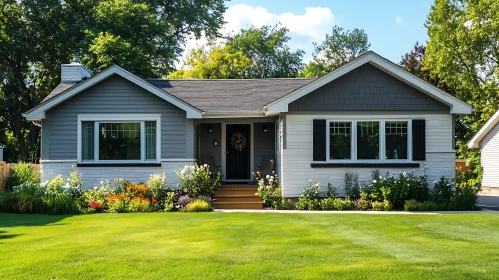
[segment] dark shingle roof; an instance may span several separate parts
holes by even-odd
[[[237,79],[193,80],[178,80],[156,79],[144,79],[149,83],[170,93],[205,112],[262,112],[263,106],[313,81],[315,79],[289,78],[276,78],[272,79]]]
[[[272,79],[228,79],[198,80],[179,80],[157,79],[143,79],[147,82],[169,93],[199,109],[205,112],[262,112],[264,106],[277,99],[309,83],[316,79],[294,78],[276,78]],[[42,102],[42,103],[58,95],[78,83],[71,83],[65,82],[58,85]]]

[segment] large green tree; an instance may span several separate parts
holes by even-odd
[[[235,50],[241,52],[253,62],[251,70],[245,77],[248,78],[282,78],[297,77],[303,67],[302,59],[304,54],[304,50],[291,51],[288,43],[291,38],[288,35],[289,30],[285,27],[275,26],[251,27],[247,29],[243,29],[238,33],[228,35],[225,42]]]
[[[319,43],[314,43],[315,50],[313,60],[307,64],[305,69],[300,75],[304,77],[319,77],[331,72],[346,63],[354,59],[363,53],[368,51],[370,47],[370,43],[368,41],[368,36],[364,30],[355,28],[351,31],[338,26],[334,26],[331,34],[326,34],[325,40]]]
[[[191,50],[183,66],[178,70],[168,75],[168,78],[177,79],[241,79],[246,77],[252,70],[253,62],[240,51],[236,51],[230,45],[209,43],[207,46],[201,46],[198,48]]]
[[[463,141],[469,140],[472,135],[496,112],[499,107],[498,65],[499,55],[499,2],[495,0],[469,1],[444,0],[436,0],[432,7],[426,23],[429,39],[425,54],[424,67],[431,73],[447,84],[455,88],[455,96],[467,102],[475,108],[475,113],[469,116],[464,116],[463,119],[469,130]]]
[[[172,70],[177,56],[181,53],[183,44],[189,36],[199,37],[203,34],[210,36],[219,36],[218,31],[223,23],[223,13],[226,9],[223,0],[183,0],[169,1],[147,0],[138,1],[118,0],[83,0],[79,1],[35,0],[0,0],[0,131],[5,131],[0,140],[7,143],[9,161],[24,160],[32,161],[38,159],[39,143],[39,128],[23,118],[22,113],[37,105],[56,86],[60,79],[60,64],[69,62],[73,55],[83,55],[85,65],[96,72],[113,64],[120,64],[132,72],[141,76],[164,76]]]

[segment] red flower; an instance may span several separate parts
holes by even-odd
[[[93,200],[90,204],[91,207],[95,209],[99,209],[100,208],[100,204],[94,201]]]
[[[157,202],[157,201],[154,197],[151,199],[152,203],[156,204]]]

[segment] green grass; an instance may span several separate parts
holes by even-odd
[[[305,278],[396,279],[497,279],[499,272],[499,214],[441,215],[386,215],[340,214],[216,213],[138,213],[134,214],[105,214],[66,216],[0,214],[0,279],[82,279],[143,278],[198,279],[283,279]]]

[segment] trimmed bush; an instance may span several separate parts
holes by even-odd
[[[210,212],[213,210],[211,204],[203,200],[199,199],[197,199],[191,202],[186,205],[185,210],[187,212]]]
[[[435,211],[439,210],[439,206],[434,202],[428,201],[423,202],[419,202],[415,200],[409,200],[405,202],[404,209],[406,211]]]

